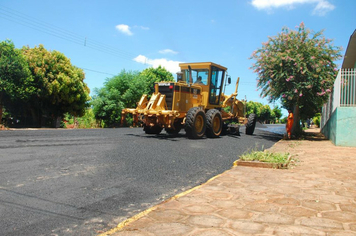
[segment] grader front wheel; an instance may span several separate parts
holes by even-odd
[[[245,133],[248,135],[253,135],[255,128],[257,118],[255,114],[253,113],[251,113],[248,118],[248,123],[247,121]]]
[[[165,130],[168,134],[172,134],[175,135],[179,133],[182,127],[181,120],[178,120],[176,123],[175,121],[172,128],[165,128]]]
[[[193,139],[201,138],[204,136],[206,129],[206,117],[204,111],[197,107],[192,107],[187,113],[186,117],[185,130],[189,138],[195,138]]]
[[[161,130],[162,132],[162,127],[158,126],[148,126],[144,125],[144,128],[143,128],[146,134],[160,134]]]

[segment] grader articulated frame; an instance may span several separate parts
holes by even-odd
[[[234,133],[238,133],[239,124],[246,124],[246,134],[252,135],[254,131],[256,120],[255,114],[251,114],[248,120],[244,115],[244,104],[236,98],[239,81],[237,78],[235,92],[228,96],[224,95],[222,91],[224,84],[225,75],[227,68],[211,62],[206,62],[202,63],[180,63],[181,72],[177,73],[177,82],[166,82],[154,83],[155,90],[150,99],[144,94],[141,98],[136,108],[126,108],[122,110],[121,123],[124,123],[126,114],[133,114],[133,126],[141,122],[146,134],[159,134],[163,128],[170,134],[178,134],[183,127],[190,138],[201,138],[205,135],[212,138],[219,137],[224,130],[229,130]],[[230,76],[227,82],[231,83]]]

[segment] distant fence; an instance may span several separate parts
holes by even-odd
[[[322,117],[320,127],[323,128],[328,121],[330,117],[337,107],[356,107],[356,69],[354,68],[352,69],[340,69],[336,79],[334,83],[333,91],[330,96],[327,103],[323,105],[322,113]]]

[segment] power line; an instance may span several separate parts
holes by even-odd
[[[84,36],[77,34],[67,30],[48,23],[42,21],[17,11],[4,6],[0,5],[0,17],[2,18],[16,23],[33,29],[53,36],[73,43],[99,51],[103,53],[109,54],[120,58],[132,61],[132,60],[136,55],[116,48],[88,38]]]
[[[113,76],[114,76],[116,75],[104,72],[94,70],[81,67],[79,68],[81,69],[94,72],[96,73],[105,74]]]

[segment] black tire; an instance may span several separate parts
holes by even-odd
[[[175,126],[171,128],[165,128],[165,131],[169,134],[175,134],[175,135],[179,133],[182,127],[181,121],[177,121],[179,122],[175,122],[173,125]]]
[[[143,127],[143,131],[144,130],[146,134],[160,134],[161,130],[162,132],[162,127],[158,126],[148,126],[144,125]]]
[[[215,138],[219,137],[222,131],[222,128],[223,124],[221,115],[220,111],[219,111],[215,109],[210,109],[206,114],[207,125],[206,129],[206,133],[207,137],[211,138]]]
[[[191,138],[196,139],[201,138],[204,136],[206,129],[206,117],[204,111],[197,107],[192,107],[194,108],[189,109],[186,116],[185,129],[186,132],[188,137]]]
[[[257,118],[255,114],[251,113],[248,118],[248,121],[246,125],[246,132],[244,132],[248,135],[253,135],[255,128]]]

